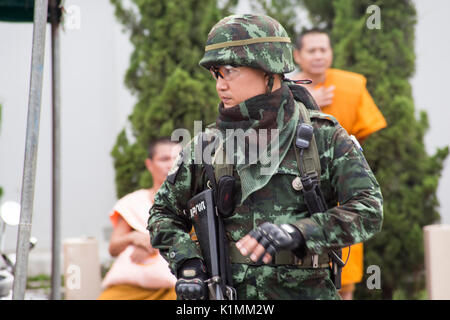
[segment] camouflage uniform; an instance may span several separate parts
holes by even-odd
[[[224,224],[231,247],[239,240],[264,222],[279,224],[287,223],[295,225],[301,232],[306,242],[306,262],[314,253],[325,257],[328,250],[336,249],[367,240],[381,229],[382,215],[382,198],[378,183],[361,152],[334,118],[317,111],[308,110],[314,130],[314,134],[320,159],[321,168],[320,185],[329,209],[325,212],[309,215],[301,192],[293,188],[293,181],[299,174],[295,150],[291,139],[287,152],[267,184],[249,195],[242,203],[240,177],[236,169],[232,173],[237,180],[235,200],[236,206],[234,215],[224,220]],[[152,244],[167,260],[174,274],[185,260],[195,258],[202,258],[200,250],[189,234],[193,225],[186,211],[186,202],[195,195],[207,188],[205,172],[201,164],[195,164],[195,149],[198,142],[195,138],[184,150],[185,161],[178,161],[170,173],[176,175],[173,180],[164,182],[155,198],[148,223]],[[340,299],[330,277],[330,271],[325,262],[315,269],[307,264],[276,264],[277,256],[274,264],[258,265],[244,258],[237,262],[232,260],[233,284],[237,291],[238,299]],[[240,52],[246,50],[245,45],[232,48],[233,52],[223,53],[221,48],[213,50],[222,60],[207,53],[200,63],[207,67],[219,59],[222,64],[228,64],[239,56]],[[270,59],[258,68],[274,73],[283,73],[292,68],[288,62],[270,64]],[[238,18],[249,18],[245,16],[232,16],[218,23],[241,23]],[[216,26],[211,32],[207,40],[216,39],[211,43],[223,42],[214,32]],[[244,28],[249,31],[246,38],[252,38],[259,25]],[[260,34],[256,36],[265,37],[274,35],[284,37],[285,33],[273,28],[275,34]],[[265,17],[251,16],[253,20],[268,21]],[[226,41],[242,39],[242,34],[236,38],[225,37]],[[296,124],[299,120],[299,116],[297,112],[292,116]],[[260,53],[266,48],[260,48],[256,51]]]

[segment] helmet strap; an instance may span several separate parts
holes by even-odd
[[[267,93],[271,93],[272,91],[273,86],[274,82],[274,75],[272,74],[265,74],[269,76],[269,80],[267,86]]]

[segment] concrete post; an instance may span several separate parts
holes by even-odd
[[[64,280],[65,296],[65,300],[94,300],[100,295],[101,289],[101,275],[100,262],[98,250],[98,241],[94,238],[70,238],[65,240],[63,245],[64,249],[64,268],[65,282]]]
[[[430,225],[424,227],[425,260],[426,274],[426,283],[429,300],[450,300],[450,225]]]

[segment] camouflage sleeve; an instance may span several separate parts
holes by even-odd
[[[299,220],[294,224],[300,229],[306,241],[307,250],[315,254],[319,254],[330,249],[338,249],[356,243],[365,241],[381,230],[383,215],[383,201],[380,187],[362,153],[339,124],[335,130],[328,148],[329,155],[328,167],[329,177],[334,194],[333,198],[337,199],[338,205],[333,207],[322,213],[315,213],[309,218]]]
[[[151,242],[153,247],[159,249],[162,256],[168,261],[171,270],[176,276],[178,268],[185,260],[193,258],[202,258],[200,251],[189,235],[192,225],[189,216],[185,214],[187,201],[192,197],[195,169],[191,156],[183,161],[183,155],[187,151],[190,156],[190,147],[188,146],[178,158],[168,177],[156,194],[154,203],[150,211],[150,215],[147,228],[150,233]]]

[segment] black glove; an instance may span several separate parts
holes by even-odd
[[[205,300],[207,297],[207,286],[206,282],[205,282],[208,278],[204,264],[201,259],[190,259],[185,262],[181,266],[178,271],[178,281],[176,282],[175,289],[178,297],[183,300]]]
[[[278,251],[283,250],[290,250],[301,259],[305,254],[305,241],[301,232],[295,226],[288,224],[277,225],[266,222],[250,232],[249,235],[256,240],[265,248],[265,252],[260,256],[260,262],[266,253],[270,254],[273,258]]]

